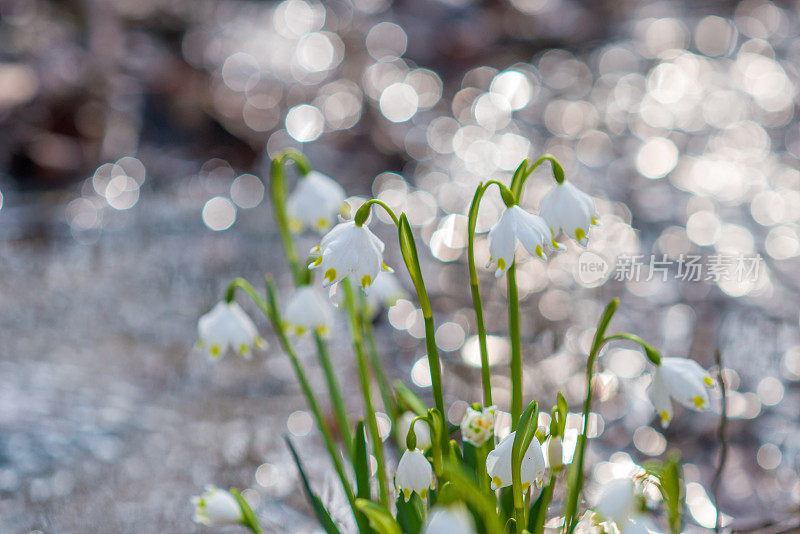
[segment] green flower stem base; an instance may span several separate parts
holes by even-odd
[[[381,502],[385,508],[389,508],[389,493],[383,451],[383,446],[378,427],[375,411],[373,406],[368,365],[363,343],[361,332],[362,327],[352,286],[347,278],[340,282],[344,292],[344,298],[350,323],[352,340],[357,362],[365,411],[367,418],[367,424],[377,465],[376,477],[379,483]]]

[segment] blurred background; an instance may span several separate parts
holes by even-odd
[[[0,532],[197,532],[189,499],[207,484],[242,487],[270,532],[316,532],[281,435],[293,437],[323,498],[340,518],[347,514],[291,370],[276,344],[250,361],[230,356],[213,365],[194,349],[197,317],[212,307],[230,278],[243,275],[257,284],[266,270],[290,286],[265,193],[269,155],[295,146],[354,195],[376,196],[407,213],[419,240],[435,308],[450,420],[458,421],[467,401],[478,401],[479,360],[465,267],[466,210],[478,181],[491,177],[506,181],[523,158],[550,152],[560,158],[569,179],[596,198],[601,225],[589,233],[589,257],[573,243],[546,264],[520,258],[526,391],[548,407],[562,389],[575,412],[584,393],[583,367],[596,320],[610,297],[623,299],[613,329],[639,333],[669,356],[690,356],[709,368],[720,348],[727,371],[730,451],[719,485],[719,503],[729,527],[777,532],[797,525],[800,500],[800,336],[798,320],[800,233],[800,129],[795,118],[800,80],[800,6],[797,2],[530,0],[365,0],[268,2],[209,0],[1,0],[0,5],[0,403]],[[645,396],[645,359],[624,344],[603,355],[589,453],[593,483],[603,483],[636,463],[680,449],[686,462],[688,531],[714,526],[713,483],[719,452],[718,415],[680,412],[668,430],[661,429]],[[412,299],[402,300],[375,320],[389,373],[428,394],[422,318]],[[498,404],[508,409],[505,284],[484,272],[483,286]],[[529,179],[524,205],[534,210],[552,184],[547,163]],[[371,226],[387,240],[388,262],[405,275],[390,226],[378,216]],[[722,275],[712,266],[745,257],[755,260],[754,276]],[[343,382],[355,375],[348,340],[332,339]],[[493,192],[483,203],[478,230],[487,231],[502,207]],[[641,277],[616,268],[640,254]],[[581,276],[587,258],[602,267],[599,277]],[[697,258],[703,275],[686,278],[687,258]],[[485,239],[478,238],[478,264],[488,255]],[[300,344],[312,370],[312,345]],[[316,237],[305,235],[299,248],[314,246]],[[353,390],[349,407],[358,412],[358,394]]]

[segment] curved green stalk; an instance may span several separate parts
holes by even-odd
[[[293,235],[289,226],[286,210],[286,189],[284,169],[285,163],[290,160],[296,164],[302,175],[308,174],[311,170],[310,162],[300,153],[290,149],[282,152],[272,161],[270,186],[271,194],[271,200],[275,221],[278,228],[285,254],[296,288],[308,283],[310,274],[307,268],[301,265],[299,261]],[[338,430],[348,455],[352,459],[354,450],[350,425],[347,415],[347,407],[330,358],[325,341],[315,331],[314,336],[318,359],[324,375]]]
[[[355,216],[354,221],[357,226],[362,226],[366,221],[369,215],[370,211],[372,205],[380,205],[391,218],[396,227],[400,227],[400,221],[391,208],[384,202],[378,199],[372,198],[363,203],[357,211]]]
[[[381,502],[385,507],[389,508],[389,492],[386,477],[385,462],[383,452],[383,446],[379,431],[375,412],[372,401],[369,372],[367,360],[362,343],[361,326],[352,287],[348,279],[340,281],[344,292],[344,298],[350,323],[353,346],[356,354],[360,382],[365,410],[367,417],[367,425],[369,430],[377,466],[376,476],[379,482]]]
[[[282,321],[278,305],[277,292],[272,280],[268,275],[266,279],[267,291],[267,300],[261,297],[248,281],[240,278],[234,279],[229,285],[226,292],[226,299],[229,303],[234,298],[236,289],[241,289],[252,298],[254,302],[270,321],[283,349],[289,358],[307,403],[313,414],[325,444],[354,515],[358,518],[360,513],[357,509],[355,502],[355,497],[346,474],[340,453],[335,445],[334,440],[306,374],[293,346],[282,327]]]
[[[480,183],[476,189],[468,214],[468,262],[472,299],[476,317],[476,327],[478,335],[481,358],[481,372],[483,395],[483,405],[487,407],[493,405],[491,387],[491,372],[488,358],[487,337],[484,320],[477,268],[475,262],[474,242],[475,238],[475,230],[480,203],[486,190],[493,184],[499,188],[505,202],[514,202],[513,196],[505,185],[495,180],[484,183]]]
[[[564,521],[564,533],[570,533],[574,528],[576,523],[577,510],[584,477],[584,463],[589,417],[593,395],[592,384],[595,362],[606,339],[605,335],[608,325],[618,306],[619,300],[614,297],[607,306],[597,328],[587,362],[586,373],[586,395],[583,407],[583,427],[577,441],[573,462],[569,474],[568,494],[565,502]]]
[[[511,190],[517,200],[521,200],[523,187],[527,179],[537,167],[541,165],[545,161],[550,161],[552,165],[554,178],[558,184],[564,183],[564,173],[563,168],[554,156],[546,154],[539,158],[529,167],[527,167],[527,161],[522,162],[525,167],[523,172],[516,172],[512,181]]]

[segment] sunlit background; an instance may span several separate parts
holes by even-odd
[[[506,180],[523,158],[552,152],[575,184],[595,196],[601,224],[590,232],[588,248],[609,270],[597,280],[581,277],[582,250],[573,243],[546,263],[520,257],[518,275],[522,305],[526,394],[549,406],[562,389],[575,413],[584,394],[583,367],[596,320],[610,297],[623,299],[613,328],[639,333],[669,356],[690,356],[711,368],[718,348],[727,368],[730,450],[718,493],[724,523],[741,528],[796,521],[800,495],[800,333],[798,327],[800,232],[800,129],[795,118],[800,80],[800,21],[797,3],[537,0],[472,1],[468,0],[215,1],[207,0],[0,1],[0,501],[0,532],[196,532],[189,498],[209,483],[242,487],[270,532],[315,532],[281,435],[293,437],[324,500],[338,515],[347,513],[286,358],[274,347],[249,362],[231,356],[212,366],[194,350],[196,317],[214,305],[228,279],[242,274],[255,282],[268,270],[290,286],[265,192],[269,155],[294,146],[347,188],[353,205],[372,195],[407,213],[423,250],[423,267],[434,302],[450,420],[458,422],[467,402],[477,401],[480,360],[466,276],[466,209],[479,180]],[[661,429],[646,398],[645,358],[624,344],[603,355],[589,451],[593,485],[630,472],[630,466],[679,448],[685,458],[689,531],[714,525],[713,480],[719,452],[718,415],[680,412],[668,430]],[[410,297],[378,316],[376,327],[390,374],[429,392],[422,314]],[[508,409],[505,285],[486,272],[482,279],[496,400]],[[719,258],[758,258],[756,277],[706,276]],[[534,210],[553,183],[547,163],[529,179],[523,204]],[[405,275],[388,220],[380,212],[371,225],[387,241],[388,263]],[[354,375],[348,340],[335,338],[333,352],[343,378]],[[614,276],[618,260],[640,255],[644,266],[638,281]],[[486,232],[503,206],[492,192],[482,206],[477,230]],[[679,278],[686,257],[697,257],[704,270],[698,281]],[[489,259],[485,238],[477,238],[478,265]],[[299,249],[313,247],[315,236],[304,235]],[[651,256],[663,269],[647,277]],[[581,422],[569,420],[573,437]]]

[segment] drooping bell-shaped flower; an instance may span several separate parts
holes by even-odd
[[[478,447],[482,445],[494,435],[495,414],[496,410],[496,406],[491,406],[478,410],[468,406],[460,425],[462,439],[466,442]]]
[[[593,509],[605,520],[609,521],[613,521],[619,524],[627,522],[637,509],[637,501],[634,481],[630,478],[618,478],[610,481],[602,486],[595,500]]]
[[[345,202],[346,194],[344,189],[333,179],[317,171],[312,171],[300,179],[296,187],[288,197],[286,205],[291,230],[296,233],[301,231],[306,227],[312,228],[319,232],[326,232],[335,221]]]
[[[250,358],[253,347],[262,348],[267,344],[259,335],[255,324],[236,302],[219,302],[207,313],[199,318],[198,323],[199,344],[213,360],[224,355],[228,349],[234,350],[245,357]]]
[[[364,225],[360,226],[353,221],[349,221],[337,225],[323,237],[320,245],[312,250],[312,254],[319,255],[309,268],[322,270],[324,279],[323,286],[327,287],[349,276],[366,291],[382,270],[391,271],[383,262],[384,243]]]
[[[285,327],[291,329],[298,337],[312,330],[324,337],[329,333],[333,322],[332,309],[330,302],[320,294],[318,290],[308,286],[304,286],[297,289],[286,308],[283,317]]]
[[[214,486],[207,486],[204,493],[200,496],[196,496],[191,499],[195,507],[194,521],[202,524],[214,526],[219,526],[240,524],[244,519],[244,515],[240,505],[236,499],[227,491],[218,488]]]
[[[414,424],[414,431],[416,438],[416,447],[422,450],[428,449],[432,445],[430,430],[427,422],[423,420],[417,420]],[[398,436],[402,442],[405,442],[407,436],[412,422],[415,418],[416,414],[412,412],[404,412],[398,419],[396,423],[397,427]]]
[[[491,479],[491,485],[493,490],[512,485],[512,471],[511,466],[513,445],[515,432],[511,432],[488,455],[486,462],[487,472]],[[522,487],[524,492],[532,484],[538,484],[545,474],[545,463],[541,445],[538,440],[533,439],[523,457],[520,470]]]
[[[399,461],[395,477],[395,485],[398,493],[402,493],[406,501],[410,498],[412,493],[416,492],[423,500],[427,498],[428,490],[433,487],[433,474],[431,465],[422,451],[418,449],[406,450]]]
[[[562,232],[569,237],[575,239],[581,246],[586,246],[589,227],[593,224],[597,224],[594,203],[592,198],[566,180],[548,192],[542,200],[540,213],[556,238]]]
[[[490,230],[488,235],[490,256],[487,266],[496,265],[495,276],[500,277],[514,262],[516,248],[519,243],[532,255],[538,256],[542,261],[546,259],[545,249],[549,246],[555,248],[559,248],[558,244],[552,239],[550,231],[545,221],[540,217],[527,212],[517,205],[505,209],[497,223]]]
[[[652,377],[652,381],[648,389],[648,396],[660,416],[662,427],[668,426],[672,418],[673,412],[671,399],[673,399],[686,407],[696,411],[703,411],[709,404],[708,388],[713,385],[713,381],[709,373],[693,360],[686,358],[662,358]]]
[[[435,506],[431,511],[422,534],[476,534],[475,524],[471,515],[464,505],[452,505],[450,506]]]

